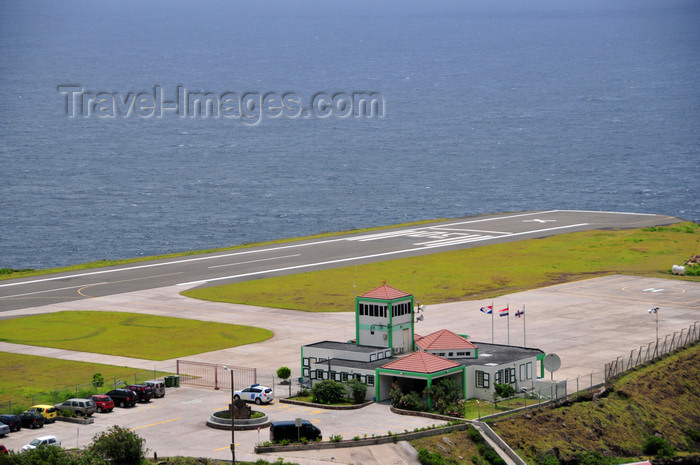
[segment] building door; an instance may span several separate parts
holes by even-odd
[[[408,329],[404,329],[403,332],[403,345],[404,351],[408,351],[407,352],[411,350],[410,337],[410,330]]]

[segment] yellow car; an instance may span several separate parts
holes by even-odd
[[[56,421],[58,410],[55,406],[51,405],[43,404],[35,405],[27,410],[32,411],[39,413],[43,415],[46,423],[51,423]]]

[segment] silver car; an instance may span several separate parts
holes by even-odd
[[[10,427],[7,425],[3,423],[0,423],[0,436],[4,436],[10,433]]]
[[[95,413],[97,409],[96,405],[94,401],[90,399],[73,398],[67,400],[61,404],[56,404],[55,406],[59,411],[66,410],[74,413],[79,416],[90,416]]]

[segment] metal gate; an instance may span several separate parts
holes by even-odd
[[[186,384],[206,387],[231,389],[232,372],[233,374],[234,391],[257,383],[257,373],[255,368],[227,366],[231,371],[224,368],[224,365],[202,362],[198,362],[181,360],[177,360],[176,365],[176,370],[181,384]]]

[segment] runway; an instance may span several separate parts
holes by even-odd
[[[390,228],[376,231],[345,234],[220,252],[141,262],[132,264],[0,281],[0,312],[72,301],[93,297],[100,297],[176,285],[184,289],[200,286],[215,285],[386,260],[548,236],[565,233],[604,228],[633,228],[660,225],[683,221],[671,216],[632,213],[550,210],[498,214],[430,223],[418,226]]]

